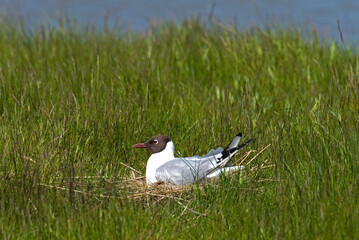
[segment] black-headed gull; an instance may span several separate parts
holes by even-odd
[[[205,156],[182,157],[178,158],[174,157],[174,145],[169,137],[162,135],[157,135],[149,139],[147,142],[134,144],[131,148],[146,148],[152,152],[152,154],[148,160],[146,170],[147,185],[158,182],[173,183],[171,184],[184,185],[193,183],[196,181],[206,178],[212,178],[217,176],[222,172],[231,172],[245,168],[242,166],[230,166],[231,157],[247,144],[254,139],[251,139],[238,146],[242,136],[240,132],[231,142],[226,149],[221,148],[221,147],[215,150],[211,149]]]

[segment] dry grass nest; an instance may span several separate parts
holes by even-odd
[[[129,177],[115,177],[93,176],[79,176],[56,178],[59,180],[52,184],[39,184],[43,187],[61,190],[73,194],[86,196],[90,198],[96,198],[102,201],[109,198],[134,200],[148,206],[159,203],[164,200],[172,200],[184,208],[183,213],[188,211],[204,217],[207,213],[201,213],[189,207],[193,199],[193,191],[202,189],[209,181],[182,186],[160,182],[151,185],[146,184],[146,177],[139,171],[124,163],[120,163],[130,171]],[[253,161],[262,153],[272,145],[270,144],[260,150],[250,150],[244,154],[238,159],[232,163],[233,166],[238,165],[245,165],[245,169],[239,172],[244,179],[254,175],[261,169],[270,168],[275,165],[267,160],[260,164],[253,164]],[[258,181],[276,181],[273,179],[262,179],[254,178]],[[217,179],[212,179],[209,183],[214,185],[218,183]],[[239,171],[230,173],[230,175],[237,174]],[[199,194],[204,194],[202,190]],[[255,189],[260,191],[262,189]]]
[[[139,171],[124,163],[120,163],[130,171],[129,177],[116,177],[92,176],[75,176],[68,178],[58,178],[59,182],[51,185],[47,184],[41,184],[43,187],[59,189],[77,194],[85,195],[89,197],[102,198],[126,198],[149,204],[157,203],[166,199],[171,199],[173,200],[186,209],[196,213],[193,209],[189,209],[185,203],[191,198],[191,194],[187,194],[195,189],[202,189],[204,185],[208,183],[208,181],[196,184],[197,185],[182,185],[167,184],[163,182],[147,185],[145,176]],[[245,165],[245,170],[241,170],[241,173],[244,178],[249,177],[257,173],[260,169],[269,168],[275,165],[266,159],[262,164],[253,164],[253,161],[262,153],[272,145],[270,144],[260,150],[250,150],[244,154],[238,159],[232,163],[233,166],[238,165]],[[211,180],[211,184],[216,184],[216,179]],[[260,181],[271,180],[272,179],[263,179]],[[229,175],[236,174],[236,172],[233,172]]]

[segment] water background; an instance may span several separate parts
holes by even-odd
[[[142,31],[147,29],[150,21],[160,21],[173,19],[178,22],[190,16],[200,17],[205,22],[213,11],[213,18],[219,22],[236,24],[239,28],[248,28],[252,25],[262,27],[273,22],[273,18],[280,24],[286,26],[301,27],[304,31],[315,27],[323,38],[341,42],[337,22],[339,18],[345,44],[358,45],[359,41],[359,0],[240,0],[225,0],[217,1],[195,0],[81,0],[0,0],[0,16],[6,16],[11,19],[21,16],[24,20],[26,29],[38,28],[42,24],[49,26],[57,26],[60,19],[66,19],[71,22],[75,19],[80,27],[86,27],[90,24],[94,25],[96,29],[102,29],[106,20],[109,27],[124,29],[130,28],[134,31]]]

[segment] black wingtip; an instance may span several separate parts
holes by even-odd
[[[246,144],[247,144],[254,140],[256,138],[252,138],[250,139],[243,143]]]
[[[240,145],[234,148],[230,149],[228,149],[228,146],[224,151],[223,149],[221,158],[219,158],[217,163],[222,161],[222,160],[226,158],[231,154],[238,151],[239,150],[255,139],[256,138],[251,138]],[[237,136],[241,136],[242,135],[238,135],[241,134],[240,132]]]
[[[256,138],[252,138],[246,141],[236,148],[235,149],[231,149],[231,151],[234,151],[232,152],[237,151],[245,146],[253,140]]]

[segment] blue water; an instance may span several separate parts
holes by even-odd
[[[130,28],[135,31],[145,30],[149,26],[149,22],[173,19],[179,22],[188,16],[201,16],[201,20],[206,20],[209,16],[215,2],[213,19],[225,23],[234,23],[240,28],[248,28],[252,25],[263,26],[269,23],[273,23],[273,19],[282,24],[301,28],[305,30],[315,27],[322,36],[340,42],[340,36],[337,25],[337,19],[339,19],[344,41],[348,43],[358,45],[359,41],[359,0],[323,0],[319,1],[311,0],[229,0],[216,1],[196,0],[135,0],[131,1],[119,0],[0,0],[0,14],[9,17],[22,17],[27,28],[35,28],[44,23],[49,26],[56,26],[59,19],[76,20],[80,27],[85,27],[91,24],[101,30],[106,20],[109,27],[117,27],[123,29]]]

